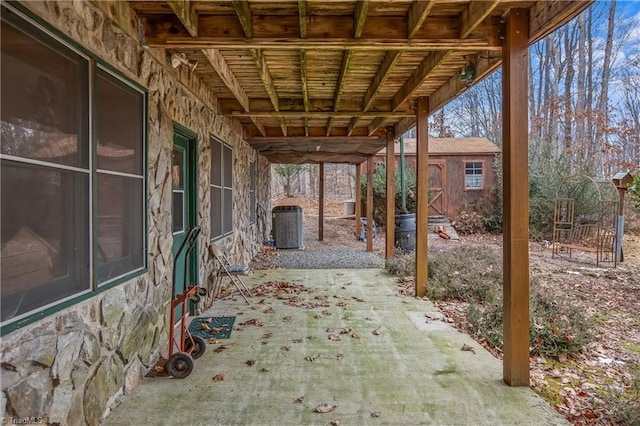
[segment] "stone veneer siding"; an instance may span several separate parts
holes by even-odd
[[[60,31],[148,90],[148,153],[147,157],[148,235],[148,272],[86,300],[3,336],[0,345],[2,363],[0,409],[5,418],[44,417],[52,424],[99,424],[121,396],[134,390],[143,376],[168,349],[168,330],[172,269],[171,192],[170,171],[174,121],[198,134],[198,219],[203,229],[198,250],[201,285],[210,287],[216,270],[208,251],[210,217],[209,172],[211,159],[209,142],[211,134],[232,146],[234,154],[234,234],[218,242],[235,262],[248,262],[257,251],[270,227],[269,163],[242,140],[242,130],[239,125],[217,114],[217,101],[213,93],[184,67],[175,70],[170,66],[163,50],[143,49],[137,35],[135,15],[124,1],[54,1],[38,2],[28,1],[22,5]],[[260,215],[254,225],[249,224],[249,165],[251,160],[257,161],[257,199]]]

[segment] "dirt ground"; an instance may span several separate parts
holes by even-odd
[[[594,340],[577,355],[568,358],[547,360],[541,357],[531,357],[531,387],[543,396],[572,423],[608,425],[617,424],[613,419],[613,412],[623,406],[626,399],[640,397],[630,392],[633,382],[633,367],[640,367],[640,235],[628,234],[623,238],[624,262],[614,268],[612,263],[602,263],[597,268],[593,254],[575,252],[572,258],[553,258],[551,249],[547,243],[530,242],[530,279],[539,278],[548,290],[567,297],[570,302],[580,308],[594,325]],[[273,205],[300,205],[303,210],[306,250],[320,250],[324,247],[338,245],[364,249],[364,242],[357,240],[355,232],[355,219],[343,219],[344,205],[343,200],[326,200],[324,212],[324,241],[318,241],[318,216],[317,201],[313,199],[281,197],[274,199]],[[429,236],[429,252],[443,251],[460,244],[502,247],[502,235],[479,235],[461,236],[460,241],[447,241]],[[447,302],[438,304],[450,321],[463,330],[466,324],[464,317],[465,307],[459,304]],[[384,228],[378,228],[377,237],[374,241],[374,252],[384,256]],[[494,355],[501,358],[501,353],[493,348]],[[640,413],[636,413],[635,421],[639,421]]]

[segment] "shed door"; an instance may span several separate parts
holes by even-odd
[[[444,188],[446,184],[445,160],[433,160],[429,162],[429,204],[428,215],[443,215],[446,210],[446,200],[444,192]]]

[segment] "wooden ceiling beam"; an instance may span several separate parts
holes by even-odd
[[[303,126],[288,126],[288,132],[286,139],[297,137],[301,139],[310,138],[337,138],[344,141],[346,137],[346,127],[335,127],[331,136],[327,137],[324,126],[309,126],[307,137]],[[280,140],[284,140],[281,134],[281,129],[278,127],[266,126],[267,137],[269,137]],[[355,130],[352,137],[369,137],[366,127],[361,127]],[[248,136],[249,139],[258,138],[262,138],[256,133],[254,132]],[[371,137],[380,137],[380,135],[384,135],[384,132],[380,132]]]
[[[188,32],[191,36],[196,37],[198,36],[198,16],[190,0],[167,0],[167,3]]]
[[[309,112],[334,112],[334,107],[333,99],[315,99],[309,98]],[[279,111],[305,111],[304,100],[297,98],[279,98]],[[274,111],[272,99],[267,98],[249,98],[250,111],[256,111],[260,112],[269,111]],[[228,114],[234,111],[245,110],[236,99],[227,98],[218,100],[223,114]],[[360,100],[348,98],[342,98],[340,111],[362,111]],[[376,112],[382,115],[391,111],[391,102],[387,100],[379,100],[374,103],[368,112]],[[405,106],[396,110],[396,112],[403,112],[412,111],[411,106]]]
[[[228,88],[244,109],[246,111],[250,111],[250,104],[248,96],[227,63],[220,51],[216,49],[204,49],[202,51],[210,64],[219,76],[227,88]],[[266,135],[264,124],[261,120],[255,117],[251,117],[251,119],[262,135]]]
[[[303,49],[320,50],[340,50],[347,49],[363,51],[431,51],[443,50],[468,51],[488,50],[501,51],[501,45],[498,41],[481,38],[467,39],[454,38],[442,39],[377,39],[363,38],[359,39],[341,38],[253,38],[231,37],[193,37],[175,36],[157,37],[151,34],[146,36],[147,46],[151,48],[193,49],[215,48],[234,50],[265,49],[276,50],[299,50]]]
[[[588,7],[595,0],[581,0],[577,1],[560,1],[550,2],[540,1],[535,3],[530,10],[530,25],[529,42],[532,44],[554,31]]]
[[[370,0],[359,0],[356,2],[356,6],[354,20],[354,38],[357,39],[361,37],[367,16]]]
[[[462,80],[458,74],[453,75],[450,79],[432,94],[429,98],[429,111],[432,114],[456,97],[470,86],[477,83],[500,66],[501,62],[501,56],[490,52],[482,52],[474,58],[475,70],[476,75],[472,83],[468,83]]]
[[[471,35],[474,30],[484,21],[499,4],[501,0],[492,0],[490,1],[471,1],[464,10],[461,16],[462,27],[460,33],[460,38],[464,39]]]
[[[410,39],[414,37],[418,31],[422,26],[426,18],[435,4],[435,0],[431,0],[427,1],[414,1],[411,6],[407,14],[407,38]]]
[[[381,86],[385,83],[403,52],[401,51],[393,51],[387,53],[376,73],[376,74],[364,97],[363,106],[363,110],[368,110],[372,105],[373,100],[378,92]]]
[[[223,115],[236,118],[247,117],[272,118],[297,119],[307,118],[312,119],[349,118],[355,117],[366,118],[375,118],[383,116],[387,118],[402,118],[412,116],[412,112],[406,112],[402,111],[396,112],[365,112],[359,110],[355,111],[332,111],[328,112],[304,111],[234,111],[223,113]]]

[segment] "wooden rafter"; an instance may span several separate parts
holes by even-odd
[[[409,111],[400,111],[396,112],[390,111],[384,112],[374,111],[376,112],[354,111],[331,111],[327,112],[311,111],[259,111],[254,110],[245,112],[237,111],[233,111],[224,115],[238,118],[243,117],[261,117],[265,118],[274,117],[281,117],[286,119],[307,118],[321,119],[338,118],[349,118],[353,117],[370,118],[375,118],[383,115],[387,118],[401,118],[415,116]]]
[[[304,39],[305,38],[307,37],[307,27],[306,22],[307,18],[306,13],[306,0],[298,0],[299,22],[300,33],[300,37]]]
[[[208,60],[211,65],[227,87],[242,106],[245,111],[249,111],[250,107],[249,99],[245,91],[237,79],[220,51],[216,49],[204,49],[202,52]],[[262,135],[266,134],[264,125],[259,118],[251,116],[251,119]]]
[[[194,9],[192,5],[190,0],[166,0],[171,9],[175,14],[188,32],[191,36],[196,37],[198,36],[198,19],[197,14]]]
[[[398,92],[392,97],[392,109],[394,110],[398,108],[412,96],[422,85],[427,78],[441,65],[442,65],[451,52],[435,52],[425,57],[425,58],[416,69]]]
[[[500,2],[500,0],[494,0],[490,1],[471,1],[467,7],[463,11],[461,18],[462,25],[461,29],[460,38],[464,39],[468,37],[483,21],[495,8]]]
[[[336,87],[334,98],[334,111],[338,111],[341,99],[343,93],[345,80],[351,64],[353,56],[353,50],[346,50],[343,55],[343,59]],[[356,3],[356,9],[354,19],[354,39],[357,39],[361,36],[368,11],[369,5],[369,0],[361,0]],[[333,116],[328,119],[326,133],[328,137],[331,133],[334,118]]]
[[[261,78],[266,91],[273,104],[274,111],[279,111],[279,102],[277,93],[263,53],[262,49],[251,49],[253,59],[255,60]],[[245,36],[249,38],[253,37],[252,14],[247,1],[241,0],[233,0],[233,4]],[[288,135],[284,118],[280,117],[280,125],[284,136]]]
[[[307,74],[307,55],[306,50],[300,50],[300,63],[301,83],[303,98],[305,112],[309,111],[308,81]],[[306,24],[306,0],[298,0],[298,11],[299,19],[300,37],[304,39],[307,37]],[[308,137],[308,117],[304,118],[305,133]]]
[[[253,37],[253,33],[252,16],[248,1],[242,0],[233,0],[233,4],[239,21],[246,37],[251,38]]]
[[[407,15],[407,38],[409,39],[413,38],[421,27],[425,20],[428,15],[435,4],[435,0],[431,0],[427,1],[415,1],[411,6]]]

